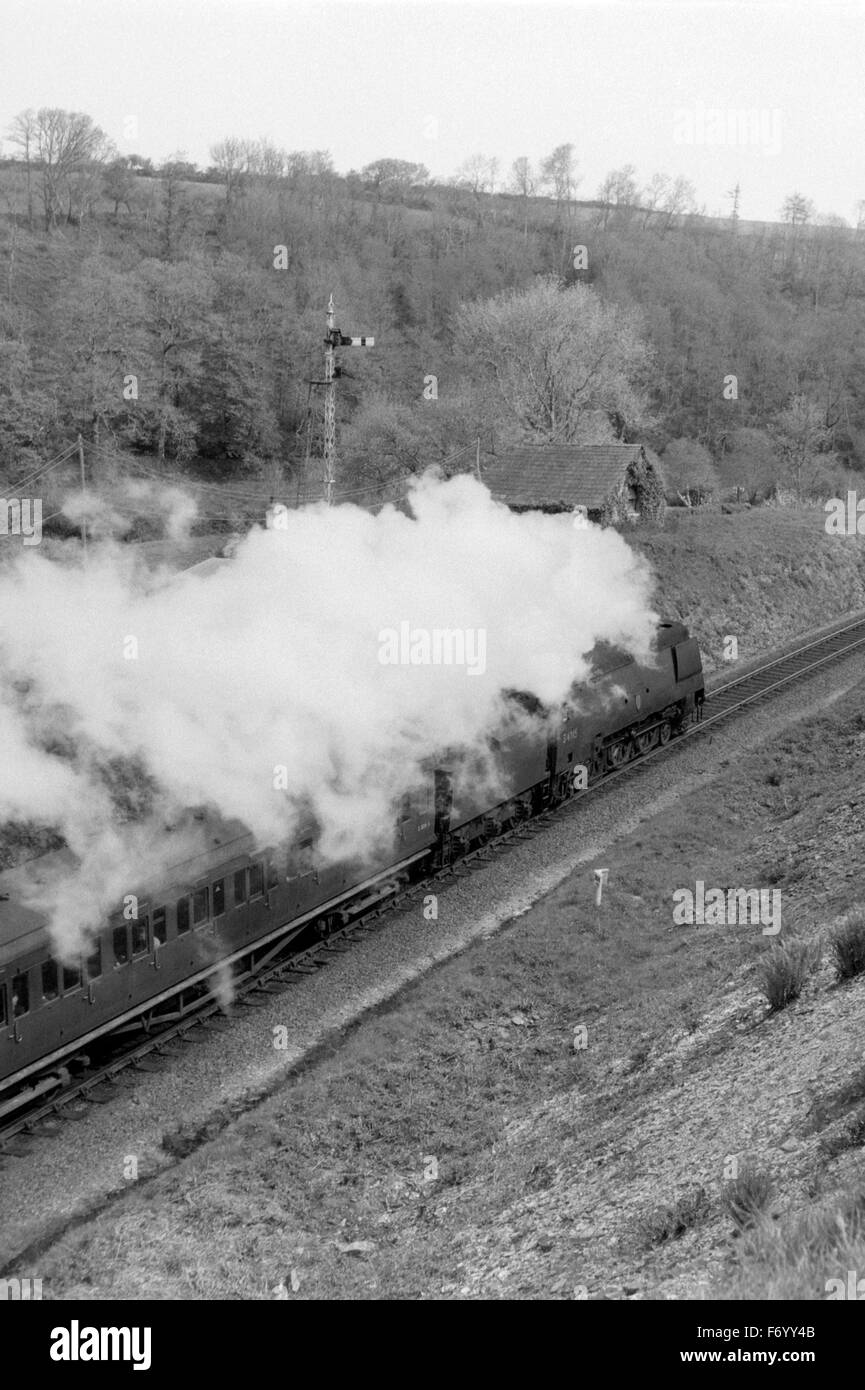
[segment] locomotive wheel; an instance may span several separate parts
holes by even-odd
[[[608,751],[609,757],[609,761],[611,768],[618,768],[624,765],[630,759],[630,746],[628,741],[622,741],[611,746]]]
[[[649,751],[655,746],[657,738],[657,730],[651,730],[637,735],[637,749],[640,754],[644,754]]]
[[[667,744],[671,738],[672,730],[669,722],[665,720],[660,726],[659,733],[659,741],[662,746]]]

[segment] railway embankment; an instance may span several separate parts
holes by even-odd
[[[191,1113],[180,1123],[150,1098],[148,1127],[162,1133],[162,1162],[38,1253],[39,1270],[53,1296],[345,1298],[576,1298],[825,1297],[827,1281],[864,1266],[861,1019],[865,980],[835,981],[830,942],[838,922],[857,907],[865,836],[861,655],[841,663],[666,759],[593,808],[591,801],[526,845],[441,892],[437,921],[415,923],[433,938],[503,909],[504,919],[358,1017],[312,1060],[237,1118],[208,1125]],[[807,945],[813,956],[799,997],[773,1014],[761,989],[761,968],[779,942],[752,923],[684,926],[673,920],[674,893],[699,881],[708,886],[766,886],[781,893],[782,941]],[[245,1030],[222,1038],[237,1081],[272,1048],[272,1024],[295,1011],[290,992]],[[72,1152],[60,1134],[19,1169],[19,1205],[29,1183],[88,1161],[86,1125],[79,1125]],[[508,918],[508,900],[542,870],[559,881]],[[120,1163],[124,1113],[106,1116]],[[610,869],[601,907],[594,905],[594,868]],[[168,1084],[176,1101],[184,1085],[180,1060]],[[351,953],[339,959],[347,980],[360,964]],[[571,871],[552,874],[572,854]]]
[[[690,513],[669,508],[663,529],[636,527],[627,539],[646,556],[658,577],[657,602],[664,615],[683,618],[700,641],[707,672],[737,664],[725,655],[730,637],[736,638],[739,662],[750,661],[798,634],[829,623],[848,611],[865,609],[865,536],[830,535],[825,531],[825,512],[815,507],[766,507],[728,514],[714,508]]]

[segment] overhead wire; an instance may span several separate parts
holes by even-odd
[[[37,470],[29,476],[17,481],[12,485],[16,491],[28,485],[63,462],[68,460],[77,448],[77,444],[70,446],[53,460],[43,465]]]
[[[213,496],[208,499],[215,503],[219,498],[261,508],[278,499],[276,490],[265,487],[259,492],[244,488],[239,484],[213,482],[187,477],[167,478],[140,459],[112,452],[103,445],[89,441],[87,448],[88,453],[95,453],[104,461],[130,468],[148,480],[166,487],[175,487],[181,490],[197,490]],[[389,490],[402,494],[417,475],[405,474],[373,484],[373,482],[339,492],[335,496],[336,503],[363,496],[372,499]],[[139,512],[152,516],[162,515],[158,508],[137,505],[132,499],[112,498],[112,504],[122,510],[124,506],[135,506]],[[475,445],[466,445],[439,461],[437,466],[448,468],[475,449]],[[29,479],[24,479],[24,484],[56,466],[74,453],[77,445],[73,444],[54,460],[47,464]],[[295,505],[300,506],[313,504],[321,500],[320,495],[304,492],[298,492]],[[231,522],[237,518],[221,515],[208,515],[207,520]],[[62,510],[43,520],[47,521],[63,514]],[[295,492],[294,487],[282,489],[285,493]]]

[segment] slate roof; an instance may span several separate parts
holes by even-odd
[[[509,450],[485,470],[485,481],[496,499],[512,505],[534,506],[562,504],[570,507],[581,505],[591,510],[600,508],[612,492],[620,486],[630,464],[639,458],[643,445],[629,444],[578,446],[531,446]],[[646,451],[649,462],[656,463],[651,451]]]

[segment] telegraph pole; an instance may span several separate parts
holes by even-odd
[[[344,336],[335,327],[335,313],[332,293],[329,299],[326,319],[327,329],[325,349],[324,392],[324,499],[328,505],[332,505],[336,466],[336,434],[335,379],[338,374],[336,359],[336,348],[340,346],[357,347],[374,347],[374,336],[353,337]]]
[[[77,437],[77,445],[80,469],[82,502],[86,503],[86,492],[85,461],[83,439],[80,432]],[[82,531],[83,555],[86,562],[87,556],[87,531],[86,508],[82,511]]]

